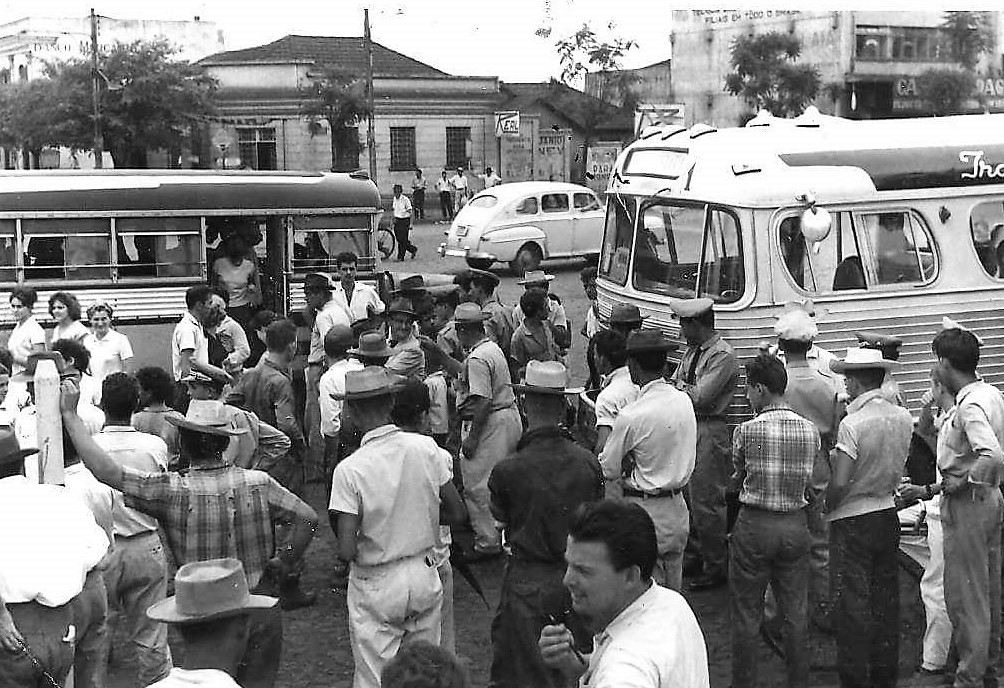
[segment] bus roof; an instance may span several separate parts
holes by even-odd
[[[796,195],[812,191],[820,202],[837,202],[873,198],[886,191],[1004,184],[1004,115],[972,115],[935,118],[859,121],[816,115],[789,120],[769,118],[765,125],[717,130],[702,124],[694,127],[650,127],[618,157],[609,191],[713,199],[753,205],[791,205]]]
[[[241,211],[294,209],[321,210],[328,208],[357,208],[361,211],[380,209],[380,200],[376,185],[364,175],[341,173],[164,170],[127,170],[71,171],[0,172],[0,213],[32,213],[89,211],[93,212],[110,211]]]

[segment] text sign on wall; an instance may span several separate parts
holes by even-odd
[[[520,113],[516,111],[495,112],[495,137],[500,138],[504,135],[518,136],[520,132]]]

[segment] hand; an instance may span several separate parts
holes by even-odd
[[[903,507],[912,505],[926,497],[926,491],[925,486],[917,485],[908,482],[900,485],[897,490],[897,497],[901,500]]]
[[[574,638],[569,630],[562,624],[557,625],[548,625],[543,628],[538,641],[538,647],[544,664],[552,670],[557,670],[570,681],[575,681],[585,672],[586,666],[574,649]]]
[[[80,390],[76,383],[70,379],[63,379],[60,384],[60,409],[61,413],[76,413],[80,398]]]
[[[279,556],[277,555],[268,560],[267,568],[275,573],[277,579],[281,581],[286,579],[294,572],[292,564],[284,560]]]
[[[24,647],[24,639],[14,624],[13,619],[9,612],[5,606],[0,605],[0,650],[12,653],[19,653],[23,651]]]
[[[439,351],[439,348],[436,342],[426,335],[422,334],[418,334],[416,337],[421,347],[425,350]]]
[[[942,481],[942,489],[945,494],[951,494],[960,490],[968,483],[968,476],[944,475]]]

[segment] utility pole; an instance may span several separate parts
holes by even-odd
[[[98,62],[98,19],[93,8],[91,8],[90,15],[91,45],[92,89],[93,117],[94,121],[93,142],[94,168],[100,170],[103,166],[103,138],[101,121],[99,71]]]
[[[367,146],[369,158],[369,171],[370,177],[376,184],[376,153],[375,148],[374,113],[373,61],[373,49],[370,29],[369,12],[368,7],[364,12],[364,36],[367,54],[367,75],[366,79],[367,101],[369,111],[367,135]]]

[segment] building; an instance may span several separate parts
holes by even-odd
[[[672,101],[686,105],[687,125],[703,121],[719,126],[736,126],[748,111],[748,106],[724,90],[724,79],[730,71],[730,49],[736,37],[776,31],[791,33],[801,38],[802,52],[799,61],[817,66],[822,76],[823,90],[815,104],[823,112],[851,118],[883,118],[931,114],[928,105],[917,87],[917,77],[928,69],[958,67],[946,33],[940,26],[944,20],[943,12],[815,11],[749,9],[745,10],[674,10],[672,18]],[[992,45],[977,67],[977,92],[983,95],[986,109],[996,112],[1004,111],[1004,81],[1001,77],[1002,31],[1001,13],[986,13],[992,27]],[[975,98],[966,104],[967,111],[983,112],[983,106]]]
[[[27,17],[0,24],[0,81],[27,80],[42,76],[47,62],[89,58],[91,53],[91,21],[89,15],[78,18],[57,18]],[[135,20],[98,17],[98,49],[107,49],[119,42],[130,43],[138,40],[149,41],[164,38],[177,48],[177,59],[194,61],[225,49],[224,35],[214,22],[203,22],[197,17],[189,21]]]
[[[616,106],[620,106],[623,101],[617,83],[622,77],[629,84],[632,92],[640,103],[669,103],[672,92],[672,59],[667,59],[640,68],[591,72],[585,74],[585,94],[605,100]]]
[[[304,170],[329,170],[332,166],[330,133],[323,122],[312,122],[302,112],[313,80],[328,66],[364,77],[368,61],[364,38],[289,35],[266,45],[214,54],[199,62],[219,81],[218,97],[221,121],[210,125],[204,154],[214,167],[243,165],[255,169]],[[499,79],[489,76],[454,76],[374,42],[373,47],[373,74],[376,180],[382,193],[389,195],[393,184],[400,183],[408,190],[416,168],[422,168],[430,181],[429,204],[432,200],[432,185],[442,171],[460,167],[480,173],[486,165],[497,167],[498,146],[494,131],[494,116],[499,100]],[[338,152],[337,166],[342,169],[367,168],[366,123],[362,121]]]

